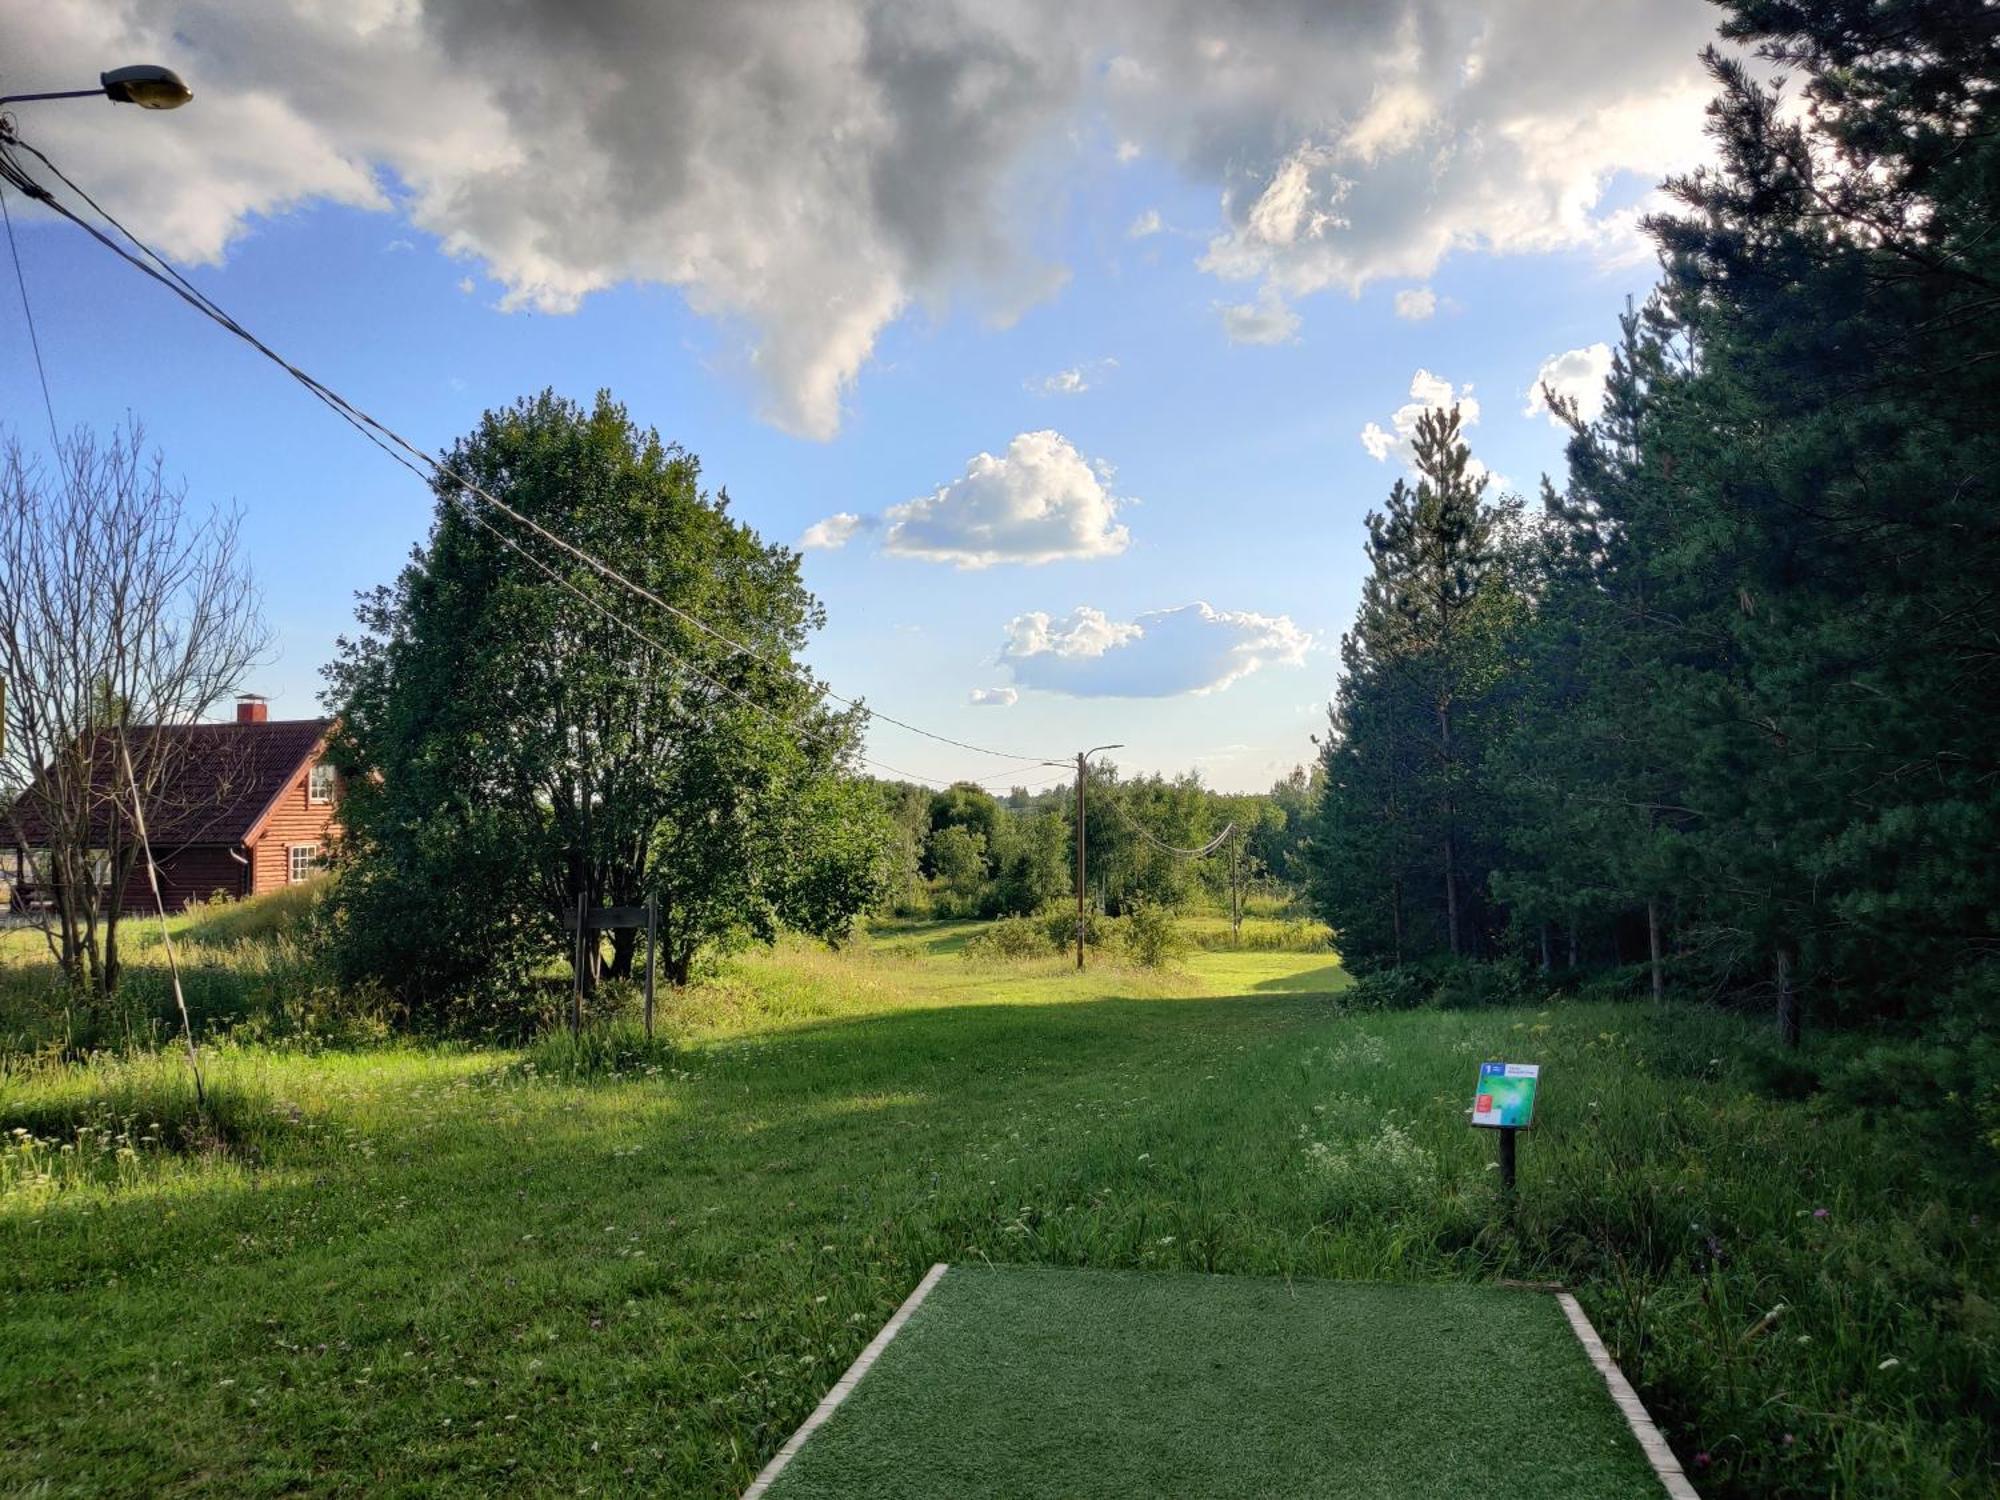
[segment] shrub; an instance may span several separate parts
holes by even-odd
[[[1015,961],[1051,957],[1060,950],[1052,935],[1049,924],[1030,917],[1007,917],[991,924],[969,939],[962,950],[962,956],[971,961]]]
[[[1430,1001],[1434,992],[1433,979],[1413,966],[1378,970],[1361,975],[1341,997],[1347,1008],[1355,1010],[1407,1010],[1419,1008]]]
[[[1155,969],[1163,968],[1187,951],[1187,940],[1166,908],[1149,903],[1134,903],[1123,921],[1123,945],[1127,956],[1140,967]]]
[[[1050,907],[1037,919],[1043,926],[1052,949],[1059,952],[1071,949],[1076,941],[1077,916],[1074,907],[1058,904]],[[1115,944],[1115,930],[1110,919],[1093,910],[1087,910],[1085,917],[1085,941],[1088,948],[1104,948]]]

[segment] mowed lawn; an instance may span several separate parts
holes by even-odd
[[[1329,953],[1196,953],[1173,975],[970,964],[956,954],[964,929],[897,929],[839,955],[790,945],[691,992],[671,1017],[682,1044],[599,1077],[552,1078],[520,1053],[400,1047],[314,1054],[232,1045],[209,1058],[230,1145],[193,1154],[154,1145],[144,1108],[181,1066],[170,1051],[147,1063],[0,1075],[0,1129],[15,1128],[0,1184],[0,1492],[37,1494],[738,1494],[936,1260],[1418,1282],[1569,1278],[1686,1457],[1702,1450],[1707,1493],[1954,1494],[1991,1454],[1978,1394],[1993,1356],[1938,1308],[1992,1283],[1991,1236],[1858,1117],[1753,1097],[1727,1061],[1748,1027],[1707,1013],[1660,1021],[1641,1005],[1351,1016]],[[1542,1128],[1523,1147],[1519,1214],[1503,1223],[1492,1189],[1492,1141],[1463,1118],[1478,1060],[1501,1055],[1542,1061],[1548,1077]],[[102,1097],[129,1140],[42,1147]]]

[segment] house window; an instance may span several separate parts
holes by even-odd
[[[307,785],[309,803],[315,805],[331,804],[335,799],[337,776],[335,769],[331,764],[321,762],[313,765],[309,772]]]
[[[321,845],[314,844],[293,844],[288,847],[288,879],[290,884],[298,884],[307,880],[322,867],[324,862]]]

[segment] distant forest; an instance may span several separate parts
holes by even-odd
[[[1093,761],[1085,794],[1088,891],[1092,908],[1117,917],[1138,903],[1176,910],[1201,905],[1227,909],[1238,895],[1286,904],[1302,896],[1307,871],[1302,854],[1318,792],[1315,778],[1302,766],[1262,794],[1226,794],[1206,788],[1196,776],[1124,778],[1113,763]],[[969,782],[938,791],[903,781],[873,783],[894,833],[885,909],[902,916],[991,917],[1034,915],[1074,898],[1074,780],[1032,791],[1022,786],[999,796]],[[1196,859],[1181,851],[1201,849],[1222,837],[1213,852]]]

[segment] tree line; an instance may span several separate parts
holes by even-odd
[[[1632,963],[1649,989],[1759,999],[1787,1044],[1809,1025],[1917,1024],[1960,1039],[1984,1034],[1994,1009],[2000,929],[2000,510],[1996,510],[2000,169],[1993,105],[2000,25],[1990,7],[1948,0],[1817,6],[1738,0],[1722,28],[1789,75],[1788,94],[1711,49],[1713,165],[1667,183],[1677,207],[1648,219],[1664,272],[1655,294],[1623,317],[1600,415],[1548,394],[1571,431],[1562,482],[1543,481],[1538,506],[1488,495],[1455,411],[1427,413],[1414,433],[1414,471],[1366,521],[1369,568],[1319,766],[1325,782],[1308,853],[1315,899],[1358,968],[1509,957],[1550,971]]]
[[[1195,775],[1126,777],[1113,762],[1092,762],[1085,796],[1086,896],[1093,909],[1116,916],[1138,903],[1176,910],[1199,904],[1232,909],[1241,895],[1288,895],[1304,881],[1302,853],[1317,785],[1303,766],[1277,782],[1269,793],[1227,794],[1208,788]],[[882,909],[898,916],[991,917],[1033,915],[1073,901],[1075,886],[1075,795],[1073,783],[1033,790],[1018,786],[1001,797],[972,782],[935,790],[903,781],[874,783],[892,829],[892,876]],[[1191,859],[1172,851],[1203,847],[1227,829],[1230,836],[1207,858]]]

